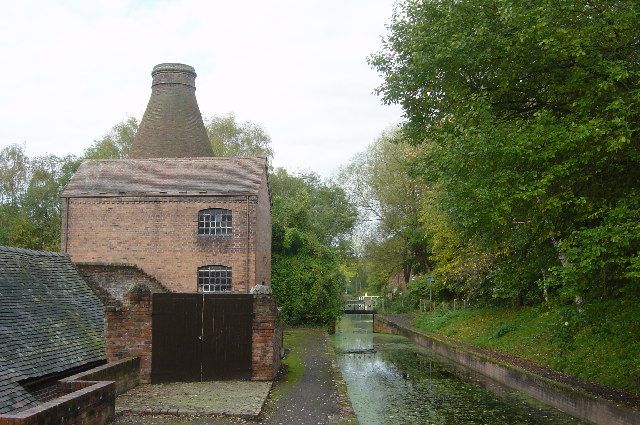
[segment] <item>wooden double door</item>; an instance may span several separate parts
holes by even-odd
[[[151,378],[152,382],[182,382],[248,378],[251,372],[253,304],[251,295],[236,294],[155,293],[152,300],[152,365]]]

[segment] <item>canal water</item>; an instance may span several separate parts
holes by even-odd
[[[349,397],[361,425],[403,424],[473,424],[504,425],[581,424],[585,423],[537,401],[521,393],[510,389],[450,361],[436,353],[419,346],[408,339],[400,336],[372,333],[372,315],[345,315],[339,320],[333,340],[339,366],[347,385]]]

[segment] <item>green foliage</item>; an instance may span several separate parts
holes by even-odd
[[[215,156],[261,156],[270,159],[273,157],[273,151],[271,147],[271,139],[263,127],[250,121],[241,122],[237,122],[234,114],[230,113],[224,116],[220,116],[214,115],[205,122],[207,131],[213,150]]]
[[[635,300],[618,300],[596,301],[579,308],[575,306],[542,306],[519,308],[488,308],[457,310],[442,310],[418,315],[414,320],[415,325],[426,331],[455,337],[460,340],[481,346],[502,351],[526,358],[568,374],[640,394],[638,383],[640,379],[640,342],[637,337],[640,331],[640,311]]]
[[[369,58],[385,80],[379,91],[385,102],[402,104],[407,120],[402,130],[402,138],[422,147],[412,175],[420,175],[429,192],[422,210],[437,280],[469,298],[496,298],[535,303],[555,294],[571,299],[580,294],[587,301],[639,291],[638,203],[640,184],[640,53],[638,49],[640,9],[636,2],[579,2],[463,0],[429,1],[399,0],[381,51]]]
[[[52,155],[30,158],[24,152],[24,148],[18,145],[10,145],[0,151],[0,229],[0,245],[6,245],[26,248],[57,251],[59,247],[60,233],[60,216],[59,193],[70,177],[69,168],[75,166],[75,157],[60,158]]]
[[[24,147],[19,145],[10,145],[0,150],[0,245],[5,245],[40,250],[58,251],[60,244],[60,193],[77,169],[83,159],[105,159],[126,157],[137,128],[137,122],[133,117],[115,125],[109,133],[97,140],[86,150],[81,158],[70,155],[65,157],[50,155],[29,158],[24,151]]]
[[[488,336],[489,339],[497,339],[502,337],[508,333],[514,330],[514,326],[512,324],[508,323],[500,323]]]
[[[330,255],[322,256],[318,255],[314,256],[304,253],[286,255],[275,254],[273,258],[272,277],[272,284],[274,295],[282,309],[285,322],[289,324],[327,324],[333,322],[341,312],[342,300],[341,295],[344,290],[345,284],[344,276],[339,272],[339,263],[335,257]]]
[[[351,201],[359,207],[361,224],[359,234],[362,267],[366,272],[368,282],[364,287],[375,292],[384,293],[390,276],[399,273],[407,278],[418,273],[430,271],[430,254],[420,218],[421,203],[424,195],[425,187],[424,183],[411,175],[414,162],[419,150],[407,144],[398,130],[391,130],[385,133],[363,153],[356,156],[341,171],[339,178],[341,184],[348,193]]]
[[[84,151],[83,159],[122,159],[127,157],[132,145],[136,133],[138,128],[138,122],[136,118],[130,117],[117,124],[106,134],[102,138],[95,140],[91,146]]]
[[[340,313],[346,280],[342,272],[339,254],[348,251],[347,245],[357,214],[355,207],[349,203],[344,192],[334,184],[322,182],[318,176],[312,174],[296,176],[289,174],[283,169],[276,169],[270,176],[270,186],[272,198],[272,288],[279,305],[283,310],[284,319],[289,324],[331,324]]]

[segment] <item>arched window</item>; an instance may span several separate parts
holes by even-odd
[[[230,292],[232,289],[232,269],[229,267],[218,265],[209,265],[198,268],[198,292]]]
[[[212,209],[207,209],[199,211],[198,216],[198,235],[232,235],[232,214],[231,210],[214,208]]]

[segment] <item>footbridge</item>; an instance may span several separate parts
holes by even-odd
[[[345,301],[343,308],[343,314],[376,314],[376,309],[374,304],[366,301],[366,300],[355,299]]]

